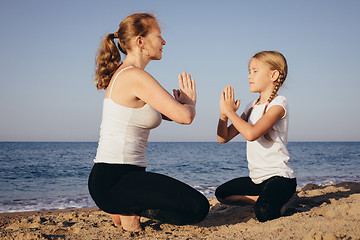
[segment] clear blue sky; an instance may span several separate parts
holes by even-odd
[[[262,50],[278,50],[284,54],[289,63],[289,75],[280,93],[288,98],[290,106],[290,120],[289,141],[360,141],[359,112],[360,71],[360,1],[355,0],[335,1],[331,0],[313,1],[200,1],[191,0],[175,1],[84,1],[17,0],[0,2],[0,82],[0,141],[98,141],[101,118],[103,91],[97,91],[93,83],[95,54],[103,35],[115,31],[123,18],[134,12],[153,12],[162,25],[163,38],[167,41],[161,61],[151,62],[146,69],[169,91],[177,87],[177,75],[186,69],[196,79],[198,95],[197,115],[192,125],[186,126],[165,122],[151,133],[150,141],[216,141],[216,129],[219,111],[219,97],[224,85],[234,85],[236,97],[241,99],[240,114],[248,102],[258,97],[249,91],[247,75],[248,59],[255,53]],[[235,141],[244,141],[240,135]]]

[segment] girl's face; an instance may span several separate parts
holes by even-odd
[[[160,60],[162,57],[162,53],[163,47],[166,43],[166,41],[162,38],[161,33],[160,27],[156,24],[148,34],[144,38],[145,45],[144,46],[144,50],[146,50],[146,52],[150,60]]]
[[[267,64],[262,61],[255,58],[252,58],[249,64],[249,74],[248,78],[249,78],[250,91],[255,93],[256,92],[260,93],[263,92],[268,91],[272,91],[273,89],[273,82],[271,79],[271,77],[273,73],[270,69]]]

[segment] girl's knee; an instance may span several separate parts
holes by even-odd
[[[224,200],[224,198],[223,198],[221,193],[218,193],[220,192],[216,190],[215,195],[216,199],[220,202],[223,202]]]
[[[219,202],[223,202],[223,200],[227,197],[225,193],[222,189],[221,186],[219,187],[215,190],[215,196]]]
[[[264,222],[266,221],[275,219],[280,217],[281,215],[280,211],[280,207],[276,206],[273,204],[268,203],[270,202],[258,200],[260,201],[257,201],[254,207],[255,214],[257,218],[260,222]]]

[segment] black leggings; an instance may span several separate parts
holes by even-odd
[[[296,190],[296,178],[292,179],[276,176],[275,176],[259,184],[254,184],[250,177],[243,177],[234,179],[227,182],[219,186],[216,190],[215,195],[218,199],[220,201],[228,197],[233,195],[250,196],[259,196],[254,207],[256,217],[260,222],[264,222],[270,220],[280,217],[280,211],[283,205],[288,202],[295,192]]]
[[[196,190],[189,186],[177,180],[161,174],[146,172],[144,167],[140,167],[133,165],[117,164],[95,163],[90,174],[88,185],[90,194],[98,207],[105,212],[112,214],[123,214],[123,215],[135,213],[136,215],[158,220],[167,223],[179,225],[193,224],[204,220],[208,213],[209,209],[209,203],[206,197]]]

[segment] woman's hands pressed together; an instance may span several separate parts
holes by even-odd
[[[221,94],[220,101],[220,117],[222,118],[226,118],[230,112],[235,112],[239,109],[240,105],[240,100],[236,100],[235,102],[234,89],[229,85],[225,87]]]
[[[174,89],[173,92],[175,99],[179,102],[183,104],[195,105],[196,103],[196,95],[195,80],[191,78],[191,75],[185,72],[183,72],[183,74],[178,76],[179,88],[180,89]]]

